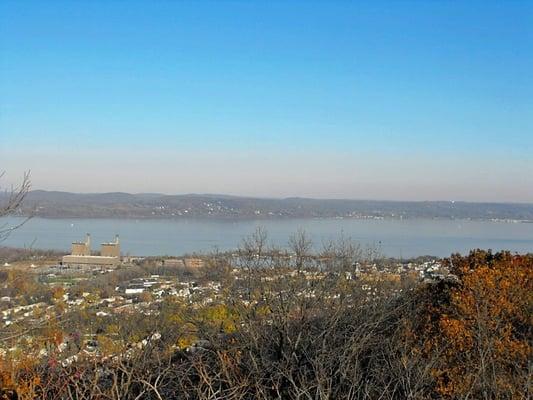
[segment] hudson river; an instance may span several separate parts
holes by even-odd
[[[140,255],[180,255],[186,253],[234,249],[259,226],[267,230],[270,243],[284,247],[290,235],[300,229],[304,229],[313,239],[315,248],[320,249],[323,242],[336,239],[341,235],[349,237],[363,245],[377,246],[388,257],[407,257],[423,255],[448,256],[453,252],[464,253],[473,248],[480,248],[497,250],[504,249],[519,252],[533,252],[533,223],[515,223],[460,220],[431,220],[427,219],[395,220],[321,219],[239,220],[219,220],[185,219],[167,220],[101,219],[52,219],[34,218],[10,235],[1,245],[6,246],[46,249],[69,250],[71,241],[83,240],[86,232],[92,233],[92,250],[98,250],[100,242],[113,240],[115,233],[120,235],[123,254]],[[17,223],[17,218],[3,219],[0,226],[6,223]]]

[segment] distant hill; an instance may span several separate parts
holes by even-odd
[[[73,217],[102,218],[106,217],[123,218],[179,218],[183,217],[236,218],[298,218],[321,217],[378,218],[439,218],[456,219],[460,218],[483,219],[501,219],[533,221],[533,204],[507,203],[480,203],[437,201],[410,202],[401,201],[355,200],[331,199],[288,198],[283,199],[242,197],[211,194],[166,195],[153,193],[145,194],[133,194],[120,192],[84,194],[64,192],[35,190],[29,193],[20,214],[32,213],[37,216],[46,217]]]

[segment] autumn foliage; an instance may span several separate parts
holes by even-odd
[[[415,285],[383,286],[370,301],[356,280],[345,279],[344,274],[334,274],[320,281],[310,281],[297,274],[290,280],[265,279],[265,271],[250,272],[247,302],[233,295],[231,289],[218,302],[193,309],[190,305],[172,301],[162,308],[157,327],[164,340],[155,345],[148,345],[126,357],[110,357],[98,361],[82,360],[65,368],[51,356],[44,362],[23,358],[17,363],[1,362],[0,379],[6,398],[79,399],[293,399],[525,399],[531,397],[533,282],[533,256],[476,250],[466,256],[454,255],[443,262],[452,274],[450,278]],[[61,332],[54,325],[48,335],[52,343],[61,342]],[[117,336],[124,327],[110,324],[106,331]],[[63,293],[57,289],[52,297],[60,303]],[[312,290],[313,296],[299,296],[303,289]]]
[[[531,345],[533,309],[533,255],[513,255],[508,252],[493,253],[478,250],[465,257],[456,255],[447,260],[451,272],[458,278],[457,282],[446,289],[433,294],[435,303],[429,310],[432,322],[426,344],[427,348],[439,356],[439,361],[433,372],[436,380],[436,392],[443,397],[456,398],[524,399],[529,393],[532,349]]]

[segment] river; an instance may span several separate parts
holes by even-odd
[[[515,252],[533,252],[533,223],[456,220],[414,219],[409,220],[317,219],[230,220],[184,219],[56,219],[34,218],[15,231],[0,245],[7,246],[46,249],[68,250],[72,241],[83,240],[87,231],[92,235],[93,250],[99,249],[99,243],[113,240],[115,234],[120,234],[122,254],[149,256],[154,255],[180,255],[186,253],[234,249],[259,226],[267,230],[271,244],[284,247],[290,235],[300,229],[304,229],[312,238],[315,248],[320,249],[323,242],[337,239],[341,234],[362,244],[378,247],[384,255],[395,257],[409,257],[423,255],[448,256],[453,252],[465,253],[474,248],[480,248],[497,250],[506,249]],[[16,217],[2,221],[12,224],[17,222]]]

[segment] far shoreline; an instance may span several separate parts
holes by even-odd
[[[165,220],[171,221],[176,220],[217,221],[226,221],[230,222],[247,221],[271,221],[310,220],[354,220],[369,221],[367,220],[379,221],[383,220],[390,221],[415,221],[420,220],[443,221],[466,221],[483,222],[506,223],[533,223],[533,220],[523,219],[484,218],[466,217],[460,217],[456,218],[450,217],[403,217],[381,216],[366,216],[362,217],[346,216],[264,216],[260,215],[248,216],[170,216],[82,216],[78,215],[74,216],[24,215],[12,215],[11,218],[31,219],[35,218],[55,220],[64,220],[68,219],[79,220],[85,219],[86,220],[141,220],[145,221],[150,220],[158,221]]]

